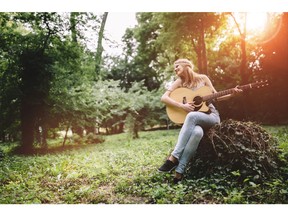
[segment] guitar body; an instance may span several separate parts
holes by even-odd
[[[171,92],[170,97],[172,99],[180,103],[189,103],[194,102],[195,108],[194,112],[195,111],[205,112],[209,111],[209,107],[207,106],[206,102],[202,100],[202,97],[208,95],[212,94],[212,90],[207,86],[203,86],[195,91],[192,90],[187,88],[178,88]],[[170,120],[177,124],[181,124],[185,122],[184,121],[188,113],[182,109],[172,106],[167,105],[166,107],[166,111],[168,116]]]
[[[209,107],[207,105],[209,102],[216,98],[226,95],[228,95],[234,92],[234,89],[229,89],[214,93],[212,93],[212,91],[208,86],[204,86],[194,91],[190,89],[186,88],[178,88],[171,92],[170,97],[172,99],[180,103],[188,103],[195,102],[193,103],[195,107],[194,111],[207,112],[209,111]],[[177,124],[181,124],[185,122],[184,121],[188,113],[182,109],[172,106],[167,105],[166,108],[167,114],[171,121],[172,121]],[[254,88],[258,88],[263,87],[268,85],[268,80],[264,81],[238,86],[238,88],[244,90]]]

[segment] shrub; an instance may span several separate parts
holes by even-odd
[[[93,133],[90,133],[85,136],[86,140],[86,143],[89,144],[95,144],[104,142],[104,140],[103,136],[97,135]]]
[[[73,143],[76,144],[82,144],[83,142],[83,141],[82,137],[75,133],[73,133],[73,137],[72,140],[73,138]]]

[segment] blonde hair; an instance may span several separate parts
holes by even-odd
[[[177,65],[182,65],[184,68],[184,76],[182,76],[180,77],[182,81],[182,86],[184,87],[191,88],[195,87],[203,80],[201,75],[193,71],[194,66],[191,61],[190,61],[187,59],[179,59],[174,62],[174,66]]]

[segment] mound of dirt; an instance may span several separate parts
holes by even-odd
[[[280,164],[279,156],[280,150],[278,146],[277,140],[272,137],[264,128],[252,122],[244,122],[232,120],[224,120],[222,123],[213,127],[205,134],[199,145],[196,155],[189,165],[188,172],[192,175],[207,175],[220,170],[229,174],[236,171],[242,180],[252,176],[255,180],[259,179],[259,180],[274,174]]]

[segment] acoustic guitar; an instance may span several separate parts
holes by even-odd
[[[193,102],[195,107],[194,111],[207,112],[209,112],[209,108],[208,105],[215,99],[222,96],[228,95],[233,93],[233,88],[217,92],[218,93],[212,93],[212,91],[209,86],[204,86],[194,91],[190,89],[182,87],[178,88],[171,92],[170,97],[172,99],[176,101],[184,104]],[[177,124],[183,124],[187,114],[189,114],[187,112],[180,108],[168,105],[166,107],[166,111],[168,116],[171,121]],[[244,90],[254,88],[258,88],[263,87],[268,85],[268,81],[260,81],[262,82],[257,82],[248,84],[246,85],[238,86],[238,88]]]

